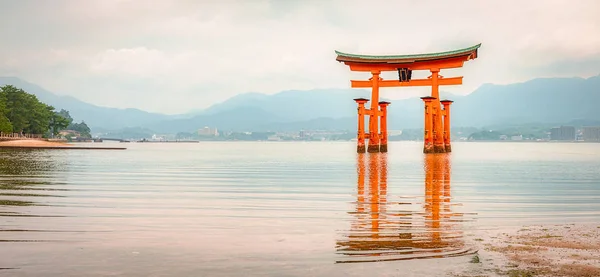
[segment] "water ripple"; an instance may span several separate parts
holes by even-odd
[[[467,255],[475,251],[467,238],[474,230],[502,225],[542,222],[597,221],[599,213],[600,154],[593,158],[585,153],[600,153],[594,145],[567,145],[569,156],[561,155],[557,144],[546,146],[512,145],[520,151],[503,152],[503,143],[492,149],[473,143],[455,145],[452,155],[421,155],[420,144],[391,144],[389,154],[354,154],[354,144],[308,143],[304,144],[254,143],[203,143],[190,145],[131,144],[125,152],[0,150],[0,270],[17,270],[25,275],[63,276],[64,272],[89,276],[89,272],[103,273],[108,267],[125,276],[146,276],[164,270],[165,275],[188,276],[190,272],[205,272],[209,275],[237,275],[250,269],[274,275],[315,275],[332,276],[326,273],[361,276],[371,274],[370,267],[364,267],[367,274],[351,272],[356,269],[346,263],[366,263],[370,266],[391,264],[395,271],[400,266],[390,261],[436,259],[436,265],[447,266],[453,259],[437,259]],[[535,148],[535,154],[550,150],[554,154],[533,158],[527,147]],[[409,266],[428,266],[428,262],[409,261]],[[68,264],[55,257],[68,257]],[[585,154],[580,160],[573,152]]]
[[[336,251],[341,257],[336,263],[346,263],[403,260],[448,257],[474,253],[472,249],[462,241],[463,233],[460,223],[473,220],[472,218],[464,218],[465,214],[452,211],[450,178],[451,174],[450,157],[446,154],[425,156],[424,171],[423,196],[404,196],[401,201],[394,201],[395,197],[388,193],[388,168],[387,153],[357,154],[357,200],[352,202],[356,209],[347,213],[352,216],[350,230],[338,231],[340,238],[336,244]]]

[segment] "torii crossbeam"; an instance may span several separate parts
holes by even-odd
[[[372,88],[370,109],[364,108],[369,99],[362,98],[354,99],[358,105],[357,153],[372,152],[387,152],[387,106],[390,102],[379,102],[379,87],[432,86],[431,96],[421,98],[425,104],[424,153],[438,153],[451,152],[450,135],[450,105],[453,101],[439,99],[439,85],[462,85],[462,77],[455,77],[445,78],[439,74],[440,69],[461,68],[465,61],[477,58],[477,52],[480,44],[471,47],[450,51],[435,53],[404,55],[394,55],[380,56],[351,54],[335,51],[337,55],[336,60],[349,66],[351,71],[368,72],[373,76],[368,80],[351,80],[351,88]],[[382,71],[398,71],[399,76],[398,80],[384,80],[379,76]],[[426,70],[432,73],[427,79],[411,79],[414,70]],[[365,115],[369,115],[369,124],[368,133],[365,132],[364,119]],[[367,149],[365,149],[365,139],[369,139]]]

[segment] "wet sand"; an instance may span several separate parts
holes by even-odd
[[[589,277],[600,276],[600,224],[563,224],[559,225],[534,225],[518,228],[499,230],[489,230],[477,237],[472,238],[479,246],[479,252],[473,256],[469,269],[459,273],[455,273],[451,276],[463,277],[472,276],[513,276],[517,277],[542,276]]]
[[[112,150],[122,150],[127,149],[122,147],[85,147],[75,146],[72,144],[60,142],[53,142],[45,140],[11,140],[7,141],[0,141],[0,148],[16,148],[39,149],[85,149]]]

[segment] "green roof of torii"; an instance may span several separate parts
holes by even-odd
[[[434,60],[437,59],[455,57],[460,56],[469,55],[477,50],[481,46],[481,42],[480,44],[466,48],[455,50],[442,52],[432,53],[417,54],[399,55],[363,55],[344,53],[336,50],[335,52],[338,56],[336,60],[341,61],[368,62],[398,62]]]

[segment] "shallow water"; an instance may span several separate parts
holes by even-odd
[[[393,142],[387,154],[356,154],[352,142],[207,142],[172,144],[116,144],[128,147],[125,151],[56,150],[0,150],[0,275],[15,276],[272,276],[440,276],[469,266],[470,254],[478,249],[471,242],[478,231],[530,224],[600,222],[600,144],[566,143],[454,143],[452,154],[422,155],[422,144],[415,142]]]

